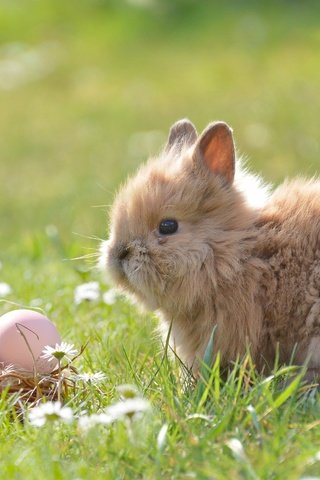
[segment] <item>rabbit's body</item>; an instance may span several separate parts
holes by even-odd
[[[161,157],[148,163],[118,194],[112,212],[111,236],[103,256],[117,284],[132,294],[148,308],[158,311],[164,331],[172,327],[171,345],[185,364],[196,372],[215,324],[215,351],[220,351],[223,364],[233,361],[249,347],[258,368],[272,367],[278,347],[281,362],[288,362],[292,359],[301,365],[308,357],[310,368],[320,368],[320,183],[299,181],[283,184],[268,198],[263,206],[248,201],[247,190],[257,186],[251,177],[239,173],[234,179],[235,159],[231,130],[223,123],[212,124],[198,139],[194,127],[187,120],[175,124],[171,131],[168,145]]]
[[[320,368],[320,182],[299,179],[291,182],[286,182],[275,191],[267,204],[260,214],[257,222],[258,236],[254,254],[259,256],[265,265],[265,271],[259,284],[263,309],[262,323],[264,332],[264,337],[271,348],[270,355],[271,366],[277,344],[279,348],[280,361],[288,362],[291,356],[298,365],[309,359],[309,368]],[[265,341],[260,346],[262,352],[265,348]]]

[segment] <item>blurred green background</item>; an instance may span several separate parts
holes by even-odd
[[[29,254],[37,237],[49,256],[52,237],[57,237],[67,256],[85,253],[87,246],[96,247],[86,236],[104,237],[106,233],[106,211],[120,182],[151,154],[158,152],[166,137],[169,126],[178,119],[187,115],[201,131],[213,119],[222,119],[230,123],[234,130],[239,152],[247,155],[250,166],[270,181],[278,182],[284,177],[299,173],[309,175],[319,171],[320,53],[320,3],[316,1],[259,1],[126,0],[1,0],[0,5],[0,188],[0,261]]]
[[[107,281],[90,266],[97,258],[70,260],[98,250],[99,240],[90,237],[106,238],[108,208],[120,183],[150,155],[158,153],[166,138],[170,124],[182,117],[190,117],[200,132],[211,120],[223,119],[233,127],[239,152],[247,156],[249,166],[277,185],[284,177],[297,174],[312,175],[320,171],[320,2],[309,0],[233,0],[219,1],[183,0],[0,0],[0,288],[0,315],[18,305],[41,309],[56,325],[63,339],[79,348],[88,342],[88,347],[79,362],[86,371],[103,371],[107,376],[106,388],[95,399],[86,392],[72,399],[78,412],[98,411],[116,396],[114,386],[120,383],[134,383],[144,388],[154,407],[154,419],[134,442],[127,442],[125,429],[121,435],[100,431],[85,438],[66,427],[34,431],[12,422],[11,411],[3,394],[0,410],[5,425],[1,430],[0,478],[31,479],[45,478],[49,480],[77,478],[155,478],[170,479],[187,478],[187,472],[195,472],[193,478],[282,478],[296,480],[304,473],[317,474],[318,405],[314,396],[286,397],[286,391],[275,398],[276,383],[256,383],[247,397],[249,385],[241,387],[243,372],[217,395],[215,382],[215,403],[208,402],[203,411],[213,419],[209,424],[189,422],[188,413],[200,412],[178,380],[179,376],[164,360],[160,339],[152,332],[157,320],[151,316],[143,316],[122,299],[111,305],[102,301],[76,303],[74,289],[86,281],[97,280],[103,294],[108,288]],[[243,439],[248,462],[241,452],[233,460],[225,445],[232,437]],[[156,436],[164,424],[169,425],[168,440],[169,449],[156,453]],[[9,288],[11,293],[3,295],[3,286]]]

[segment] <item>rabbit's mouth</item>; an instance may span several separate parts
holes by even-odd
[[[140,296],[149,297],[154,288],[154,284],[159,283],[159,279],[153,278],[157,276],[146,246],[140,241],[136,240],[127,245],[119,244],[114,244],[110,241],[103,242],[101,249],[101,255],[99,263],[105,271],[106,268],[110,273],[113,279],[118,286]]]

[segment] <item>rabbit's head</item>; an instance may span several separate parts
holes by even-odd
[[[232,131],[224,122],[211,123],[199,137],[193,125],[187,120],[180,120],[171,128],[167,145],[159,157],[151,160],[138,171],[118,193],[112,209],[109,241],[104,244],[102,257],[116,284],[132,294],[148,308],[174,312],[188,311],[204,302],[208,302],[224,283],[234,280],[240,267],[241,237],[252,217],[243,196],[234,185],[235,165],[235,152]]]

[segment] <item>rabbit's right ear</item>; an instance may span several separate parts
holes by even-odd
[[[173,124],[170,130],[168,140],[165,149],[167,151],[174,149],[180,150],[185,146],[192,146],[196,141],[198,136],[195,128],[193,124],[187,119],[182,119]]]
[[[202,166],[204,164],[212,172],[219,175],[226,180],[228,184],[232,184],[233,182],[235,171],[235,148],[233,138],[232,129],[224,122],[216,122],[210,124],[200,136],[195,148],[194,157],[195,161]]]

